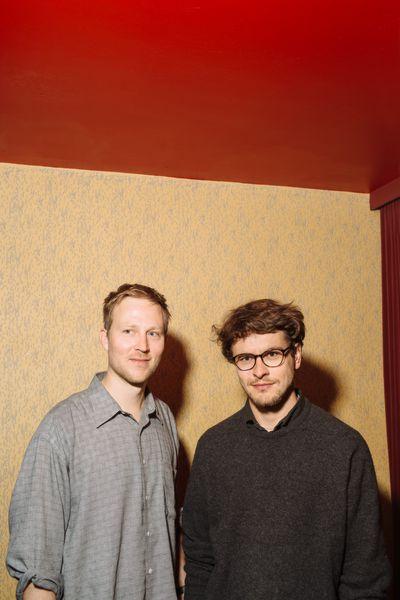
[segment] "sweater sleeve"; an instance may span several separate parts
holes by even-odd
[[[374,468],[370,452],[364,440],[360,438],[359,443],[352,456],[351,461],[347,492],[347,524],[346,547],[339,589],[339,600],[383,600],[387,598],[387,591],[390,584],[390,568],[386,554],[380,522],[378,490]]]
[[[185,569],[186,573],[185,592],[185,600],[204,600],[206,588],[215,563],[213,548],[209,532],[209,520],[207,494],[205,479],[206,464],[207,459],[201,439],[196,450],[186,495],[183,512],[183,544],[186,560]]]
[[[69,483],[68,472],[63,455],[45,434],[36,433],[27,449],[12,497],[9,516],[10,540],[7,558],[7,565],[10,575],[18,579],[17,598],[22,600],[23,593],[30,581],[37,587],[52,591],[56,594],[57,600],[63,597],[63,581],[61,571],[65,531],[69,516]]]

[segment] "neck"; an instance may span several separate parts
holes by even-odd
[[[258,423],[269,432],[274,430],[276,426],[292,409],[296,404],[298,400],[294,389],[292,389],[288,395],[280,400],[282,401],[274,406],[270,406],[262,407],[256,406],[250,398],[249,399],[250,406],[254,416]]]
[[[132,384],[126,381],[109,369],[102,381],[102,384],[108,392],[120,406],[123,411],[131,414],[139,422],[145,396],[146,382],[142,384]]]

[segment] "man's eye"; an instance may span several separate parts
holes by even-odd
[[[155,331],[151,331],[147,334],[151,337],[158,337],[160,336],[159,332]]]
[[[249,362],[254,359],[253,358],[252,355],[242,355],[237,358],[237,362],[244,364],[247,362]]]
[[[122,331],[124,332],[122,333],[129,334],[133,331],[130,329],[126,329]]]

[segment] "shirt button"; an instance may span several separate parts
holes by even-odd
[[[146,533],[147,537],[150,537],[151,533],[150,535],[150,531],[147,531]]]
[[[146,460],[144,458],[142,461],[143,464],[146,464]]]
[[[147,494],[145,497],[146,502],[147,500],[148,502],[149,497]]]
[[[148,570],[148,574],[152,574],[153,570],[154,569],[150,568]]]

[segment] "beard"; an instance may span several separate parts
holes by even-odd
[[[270,389],[257,392],[257,390],[250,386],[244,387],[245,390],[249,399],[257,408],[261,412],[278,412],[291,396],[294,392],[293,380],[283,385],[280,383],[273,384]]]

